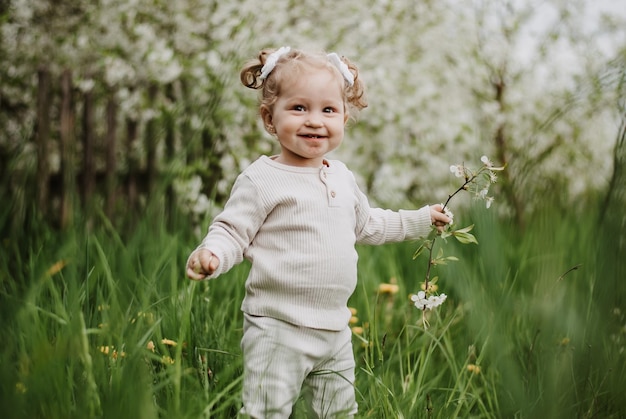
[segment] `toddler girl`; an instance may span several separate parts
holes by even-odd
[[[340,161],[328,159],[326,155],[342,143],[346,121],[354,112],[367,106],[357,66],[336,54],[312,53],[283,47],[277,50],[264,50],[241,70],[241,81],[247,87],[261,90],[260,115],[267,131],[277,137],[281,152],[274,156],[262,156],[239,175],[222,212],[214,219],[205,238],[188,259],[186,273],[193,280],[211,279],[226,272],[245,258],[252,264],[245,286],[246,294],[241,307],[244,314],[244,330],[241,345],[244,363],[243,414],[253,418],[288,418],[301,391],[318,417],[352,417],[357,411],[354,387],[354,359],[348,322],[351,315],[346,303],[356,287],[357,273],[356,243],[375,245],[416,239],[428,235],[433,224],[440,229],[450,221],[439,204],[415,210],[394,211],[371,207],[348,168]]]

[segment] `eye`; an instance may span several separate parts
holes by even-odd
[[[301,112],[305,110],[305,107],[302,105],[294,105],[293,108],[293,110]]]
[[[336,112],[336,109],[332,107],[325,107],[323,110],[323,112],[328,113],[332,113]]]

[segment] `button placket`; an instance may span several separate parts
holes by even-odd
[[[327,195],[329,203],[329,206],[334,206],[334,202],[336,198],[337,194],[336,189],[332,186],[332,181],[328,174],[323,167],[320,171],[320,179],[324,184],[326,188]]]

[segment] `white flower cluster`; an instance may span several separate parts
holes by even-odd
[[[46,56],[54,78],[62,68],[71,68],[78,80],[96,80],[96,85],[79,83],[83,91],[93,90],[98,99],[115,91],[121,117],[146,122],[152,109],[172,115],[176,127],[195,119],[193,136],[210,131],[220,149],[205,150],[223,158],[233,153],[239,161],[277,150],[258,122],[256,95],[241,87],[238,77],[241,65],[263,48],[282,46],[287,38],[293,47],[336,51],[355,62],[367,87],[369,106],[365,118],[349,128],[348,140],[334,152],[337,158],[348,160],[353,171],[363,177],[370,198],[381,205],[399,206],[431,196],[449,182],[444,171],[436,173],[425,183],[418,167],[442,165],[450,153],[466,156],[482,145],[480,139],[489,136],[506,123],[507,145],[518,152],[510,176],[520,182],[519,192],[532,198],[543,183],[515,172],[533,162],[542,177],[568,179],[568,190],[582,194],[587,187],[602,188],[613,167],[602,163],[612,151],[615,125],[606,122],[607,112],[613,113],[613,96],[623,72],[604,48],[577,47],[568,50],[593,53],[593,66],[563,65],[563,60],[544,60],[563,51],[563,39],[584,39],[591,46],[600,40],[622,46],[623,17],[613,13],[611,29],[585,12],[590,7],[603,7],[590,0],[581,2],[587,6],[572,11],[562,26],[571,30],[551,39],[551,23],[561,15],[553,13],[561,8],[559,0],[547,0],[541,9],[517,1],[514,8],[495,0],[483,2],[380,0],[335,2],[332,8],[311,9],[309,2],[293,2],[288,9],[275,0],[198,1],[194,0],[106,0],[99,2],[76,0],[68,6],[51,7],[47,0],[13,0],[0,27],[1,55],[8,58],[0,61],[0,97],[21,113],[0,114],[0,146],[12,148],[30,137],[36,123],[32,79]],[[500,67],[500,60],[512,63],[507,68],[524,70],[506,74],[505,106],[492,96],[493,85],[482,77],[486,70]],[[577,21],[583,17],[590,27],[602,28],[602,37],[583,36]],[[562,112],[561,92],[570,92],[576,100]],[[224,177],[232,184],[238,172],[228,172],[220,160]],[[145,87],[155,85],[160,94],[150,99]],[[607,101],[586,100],[586,96],[609,95]],[[597,75],[603,77],[602,90],[595,90]],[[544,150],[553,150],[547,158],[535,159]],[[545,27],[535,26],[540,13]],[[480,196],[490,205],[487,189]],[[18,158],[28,159],[25,151]]]
[[[495,167],[492,161],[486,156],[484,155],[481,157],[482,167],[475,172],[463,164],[450,166],[450,172],[453,173],[456,177],[465,179],[464,189],[466,189],[474,193],[476,198],[485,201],[487,208],[490,208],[494,200],[493,196],[488,196],[490,185],[497,182],[497,175],[493,172],[503,170],[505,167]]]
[[[418,309],[423,310],[430,310],[437,307],[443,303],[447,298],[447,294],[431,295],[427,297],[425,291],[420,291],[415,295],[411,295],[411,300]]]

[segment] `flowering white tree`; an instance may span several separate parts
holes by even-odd
[[[537,204],[534,195],[559,184],[565,202],[606,186],[612,167],[603,163],[614,144],[618,119],[616,102],[624,67],[615,63],[620,50],[606,48],[607,40],[624,48],[624,19],[618,15],[590,15],[594,1],[501,2],[488,0],[460,4],[450,0],[427,2],[374,0],[334,2],[293,0],[287,7],[280,1],[115,0],[77,1],[62,5],[48,0],[10,0],[1,28],[0,61],[0,124],[0,150],[20,162],[33,154],[28,141],[34,129],[36,71],[44,64],[54,73],[70,67],[81,90],[116,96],[123,117],[137,120],[141,130],[149,121],[167,116],[188,129],[178,132],[178,147],[197,146],[199,165],[183,173],[195,182],[194,172],[209,164],[219,168],[218,189],[225,194],[237,173],[260,153],[272,153],[277,144],[259,127],[255,93],[239,84],[238,73],[242,63],[266,47],[290,46],[335,51],[356,62],[367,85],[370,107],[364,110],[336,155],[347,160],[374,201],[386,205],[405,205],[435,198],[451,184],[443,169],[451,158],[470,161],[486,153],[509,167],[501,183],[510,209],[520,214]],[[169,94],[148,95],[150,85],[169,86]],[[198,147],[200,132],[210,133],[210,148]]]

